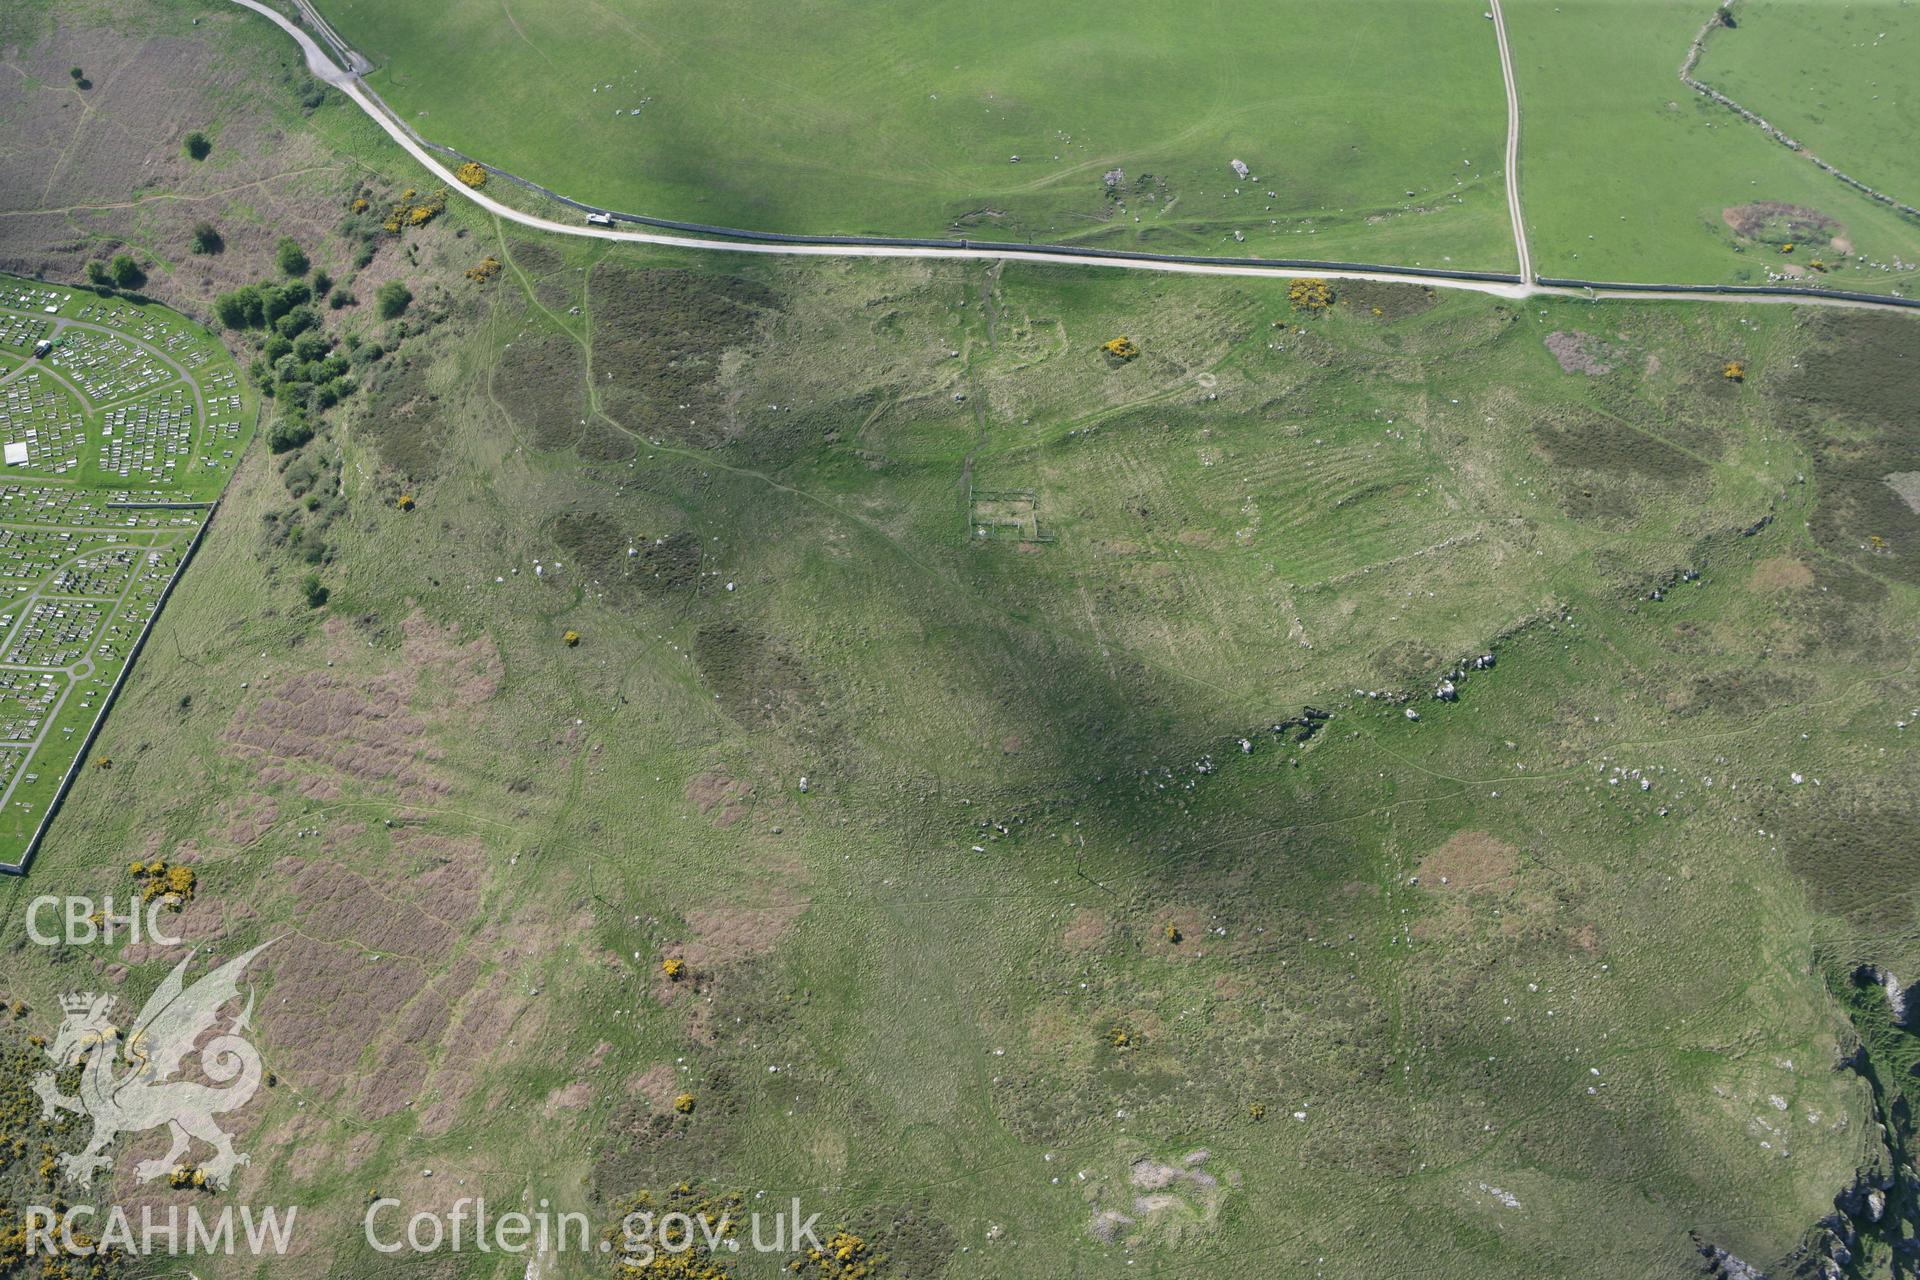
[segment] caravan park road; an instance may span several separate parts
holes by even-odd
[[[344,70],[308,31],[260,0],[233,0],[273,21],[299,43],[311,73],[344,93],[409,154],[453,190],[499,218],[552,234],[706,251],[807,257],[961,259],[1026,262],[1209,276],[1272,278],[1314,277],[1411,284],[1472,292],[1516,300],[1536,296],[1647,300],[1768,302],[1908,312],[1920,307],[1920,301],[1857,295],[1845,297],[1774,292],[1728,291],[1700,285],[1572,286],[1533,283],[1517,184],[1519,108],[1503,20],[1496,0],[1493,7],[1509,110],[1506,162],[1509,203],[1522,271],[1518,278],[1474,278],[1474,274],[1341,264],[1268,264],[1241,259],[1214,261],[1112,251],[1086,252],[1064,247],[1022,249],[1000,245],[841,242],[735,239],[559,221],[516,209],[460,181],[361,80],[358,71]],[[342,44],[343,55],[354,67],[365,67],[365,61]],[[301,10],[325,28],[308,3],[299,0]]]

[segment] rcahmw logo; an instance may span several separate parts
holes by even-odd
[[[92,1120],[94,1126],[84,1149],[59,1156],[58,1166],[68,1183],[89,1188],[97,1172],[114,1164],[105,1153],[118,1137],[164,1127],[172,1140],[164,1156],[136,1163],[132,1172],[140,1183],[166,1176],[177,1185],[224,1188],[236,1168],[249,1162],[215,1118],[246,1105],[264,1077],[260,1055],[245,1037],[252,1009],[251,994],[244,1008],[202,1046],[201,1037],[218,1026],[223,1008],[238,997],[241,975],[271,941],[244,953],[188,987],[184,978],[191,956],[177,964],[122,1034],[112,1019],[115,997],[83,992],[62,997],[63,1021],[46,1052],[54,1065],[32,1081],[48,1120],[65,1110]],[[234,1234],[234,1206],[208,1216],[198,1206],[142,1209],[138,1228],[123,1209],[80,1204],[59,1211],[43,1206],[29,1206],[27,1248],[84,1255],[106,1247],[145,1254],[164,1242],[164,1252],[284,1252],[298,1209],[239,1207],[240,1234]],[[191,1055],[210,1084],[174,1078]],[[58,1074],[79,1068],[75,1095],[63,1094]],[[212,1150],[196,1167],[185,1163],[197,1142]]]
[[[298,1206],[260,1208],[226,1205],[211,1215],[190,1204],[182,1214],[179,1206],[141,1206],[137,1221],[120,1206],[110,1206],[103,1214],[92,1205],[78,1205],[60,1212],[45,1206],[27,1207],[25,1243],[27,1254],[89,1256],[110,1251],[133,1255],[181,1255],[284,1254],[290,1243]]]

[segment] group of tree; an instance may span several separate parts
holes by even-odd
[[[356,366],[372,363],[384,354],[378,343],[343,346],[315,328],[290,339],[277,333],[268,338],[254,367],[255,378],[279,406],[274,423],[267,436],[270,449],[277,454],[295,449],[313,439],[317,417],[354,394],[360,383],[354,372]]]
[[[348,335],[344,343],[327,334],[316,304],[324,297],[336,311],[354,301],[324,269],[314,268],[307,252],[290,236],[276,245],[275,265],[285,279],[245,285],[215,298],[214,317],[224,329],[261,333],[261,349],[251,368],[255,381],[277,404],[274,423],[268,432],[269,447],[277,454],[299,449],[315,436],[318,416],[353,394],[359,386],[355,367],[378,361],[386,353],[380,343]],[[399,320],[413,300],[411,291],[400,281],[388,281],[376,293],[375,312],[383,320]]]
[[[319,315],[310,304],[314,294],[306,282],[297,280],[278,286],[270,283],[244,286],[215,299],[215,316],[224,327],[234,330],[258,330],[264,335],[261,351],[253,369],[257,383],[281,406],[267,440],[274,452],[283,452],[305,443],[314,434],[309,415],[324,410],[351,395],[356,388],[348,355],[337,350],[335,340],[323,332]]]
[[[214,315],[222,327],[231,330],[272,329],[290,338],[317,319],[308,305],[313,299],[313,290],[304,280],[293,280],[283,284],[264,283],[245,286],[218,296],[214,303]],[[300,318],[290,321],[283,329],[281,322],[294,313],[300,313]]]
[[[127,253],[121,253],[104,263],[98,260],[89,261],[85,267],[85,273],[90,283],[99,288],[108,289],[134,290],[145,284],[147,277],[137,260]]]
[[[331,309],[338,310],[352,303],[352,294],[336,285],[324,270],[313,273],[313,284],[297,279],[281,284],[266,282],[244,286],[216,297],[213,312],[221,327],[231,330],[270,330],[290,338],[319,321],[309,305],[324,294]],[[383,319],[394,319],[404,314],[414,298],[407,286],[398,281],[389,281],[376,292],[376,313]]]
[[[326,439],[331,410],[357,392],[375,364],[388,354],[382,343],[355,334],[350,320],[338,337],[329,333],[319,304],[324,300],[337,312],[356,300],[290,236],[275,245],[274,264],[278,277],[238,288],[215,299],[214,316],[225,329],[258,333],[259,349],[250,366],[250,376],[274,404],[266,438],[293,506],[264,514],[263,529],[268,545],[282,550],[304,569],[295,589],[308,608],[320,611],[331,603],[332,590],[322,576],[332,561],[329,528],[349,510]],[[407,322],[401,318],[413,300],[409,288],[393,280],[378,289],[373,310],[383,320],[394,321],[389,342],[405,336]],[[360,241],[355,267],[364,267],[372,258],[381,229],[375,220],[369,236],[343,235],[349,242]]]

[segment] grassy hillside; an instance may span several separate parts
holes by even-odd
[[[117,767],[87,775],[33,879],[0,884],[6,995],[29,1005],[9,1034],[48,1032],[58,992],[89,984],[144,997],[176,955],[28,948],[17,926],[33,893],[126,891],[130,858],[191,862],[200,885],[178,926],[220,956],[265,939],[254,1032],[277,1078],[236,1126],[250,1164],[229,1198],[304,1205],[301,1263],[315,1273],[524,1276],[525,1257],[373,1257],[358,1226],[370,1192],[420,1207],[544,1198],[608,1222],[638,1193],[792,1197],[861,1233],[887,1276],[1377,1276],[1386,1257],[1435,1275],[1689,1275],[1714,1248],[1771,1269],[1821,1245],[1815,1225],[1905,1150],[1886,1070],[1910,1054],[1851,976],[1862,962],[1913,974],[1915,710],[1914,324],[1769,307],[1506,303],[1363,285],[1302,311],[1284,287],[979,264],[788,263],[547,243],[454,206],[402,236],[307,240],[357,297],[399,278],[415,299],[398,318],[355,304],[326,321],[380,354],[305,445],[251,453],[102,740]],[[267,119],[350,169],[305,216],[349,231],[356,192],[378,209],[420,179],[338,104]],[[1892,1224],[1859,1238],[1862,1274],[1891,1273]],[[606,1258],[555,1255],[539,1275],[610,1275]],[[10,232],[8,254],[53,257],[64,240]],[[779,1260],[740,1256],[735,1276],[776,1275]]]
[[[49,876],[105,889],[150,845],[196,861],[204,890],[188,921],[231,945],[304,921],[275,964],[264,1032],[285,1085],[254,1139],[283,1149],[247,1194],[317,1203],[346,1251],[362,1185],[428,1197],[421,1167],[506,1196],[526,1182],[586,1208],[682,1180],[807,1197],[962,1274],[1094,1274],[1134,1257],[1164,1274],[1371,1274],[1380,1251],[1420,1247],[1440,1270],[1676,1269],[1694,1231],[1745,1258],[1784,1255],[1874,1154],[1822,969],[1902,934],[1912,908],[1860,882],[1859,851],[1817,837],[1842,812],[1901,809],[1911,615],[1897,568],[1820,521],[1841,490],[1797,434],[1793,368],[1816,338],[1786,313],[1504,308],[1383,291],[1299,324],[1278,289],[1115,288],[1066,272],[850,267],[728,274],[630,254],[574,260],[532,242],[483,243],[516,267],[376,385],[365,421],[334,442],[352,500],[319,614],[290,599],[252,517],[286,501],[260,455],[161,640],[193,661],[141,673],[106,745],[135,766],[82,789]],[[967,482],[1030,492],[1051,543],[979,538]],[[1143,1211],[1137,1161],[1181,1162],[1200,1147],[1217,1186],[1181,1179]],[[1094,348],[1121,329],[1145,352],[1116,369]],[[1562,372],[1570,341],[1606,373]],[[1756,371],[1744,387],[1719,378],[1725,355]],[[1891,506],[1859,520],[1907,538]],[[1432,697],[1464,658],[1458,703]],[[380,996],[341,1002],[344,974]]]

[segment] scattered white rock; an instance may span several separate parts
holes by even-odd
[[[1490,1196],[1506,1208],[1513,1209],[1521,1208],[1521,1202],[1512,1193],[1493,1185],[1483,1182],[1478,1185],[1480,1190]]]

